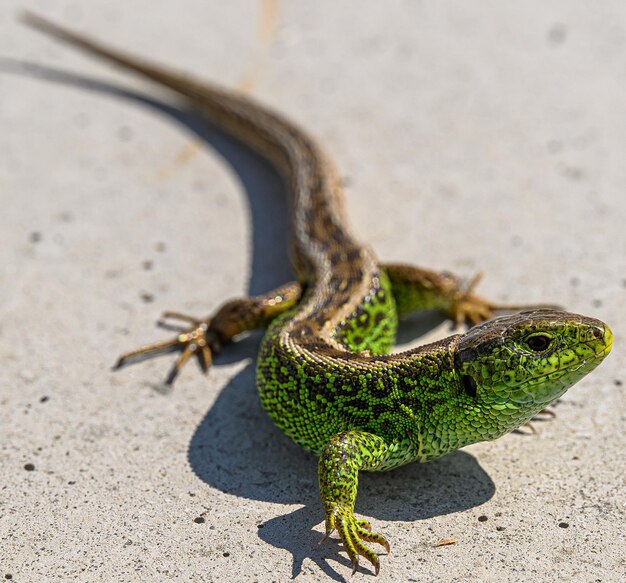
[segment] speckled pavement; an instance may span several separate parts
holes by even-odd
[[[169,394],[161,385],[175,357],[167,355],[113,372],[118,353],[172,333],[153,326],[164,309],[204,315],[232,296],[265,291],[291,278],[286,249],[285,193],[275,173],[254,154],[204,124],[172,94],[77,53],[17,24],[16,11],[26,7],[118,46],[252,94],[310,129],[333,155],[345,179],[347,204],[354,231],[385,260],[404,261],[470,275],[484,270],[483,295],[502,301],[555,302],[610,323],[616,335],[614,351],[603,365],[564,396],[554,421],[536,424],[536,436],[509,435],[493,443],[478,444],[429,464],[408,466],[386,474],[362,476],[357,510],[392,542],[377,582],[626,581],[624,429],[626,246],[626,4],[616,1],[464,1],[417,2],[200,1],[3,0],[0,7],[0,579],[16,582],[264,582],[349,580],[350,564],[335,538],[321,545],[323,517],[317,491],[316,461],[277,431],[261,409],[253,382],[258,333],[225,350],[207,377],[191,362]],[[449,326],[428,318],[414,318],[401,330],[401,344],[449,334]],[[372,571],[364,563],[352,581],[374,581]],[[443,538],[456,538],[456,544],[436,546]]]

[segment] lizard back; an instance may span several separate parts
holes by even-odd
[[[171,89],[188,99],[208,121],[239,139],[273,164],[282,175],[290,191],[291,257],[297,276],[304,289],[303,298],[291,312],[277,319],[270,327],[263,341],[258,361],[257,380],[262,403],[276,424],[303,446],[318,452],[335,430],[348,429],[354,425],[353,416],[332,405],[336,399],[354,399],[355,389],[347,361],[357,360],[369,370],[377,369],[376,362],[369,362],[369,355],[388,353],[395,338],[397,319],[395,305],[387,275],[381,270],[371,249],[357,242],[348,229],[344,209],[341,183],[333,165],[313,138],[279,114],[249,98],[146,62],[55,25],[32,14],[25,14],[27,23],[90,53],[119,65]],[[335,371],[332,382],[326,382],[325,407],[320,407],[321,388],[312,389],[311,379],[315,379],[321,363]],[[358,408],[371,407],[361,394]],[[304,367],[294,371],[294,363]]]

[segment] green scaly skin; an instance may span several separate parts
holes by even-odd
[[[473,284],[465,289],[456,276],[400,265],[379,265],[372,252],[350,236],[342,210],[339,182],[331,164],[309,136],[287,120],[251,100],[126,55],[32,15],[24,15],[25,23],[75,46],[141,74],[178,92],[196,106],[207,118],[238,137],[276,164],[292,188],[292,249],[298,280],[263,296],[234,300],[221,307],[210,319],[197,319],[179,314],[168,314],[192,323],[192,327],[174,339],[129,352],[119,359],[120,366],[132,357],[174,347],[184,350],[173,370],[170,381],[192,354],[198,353],[205,368],[211,364],[212,353],[243,331],[269,326],[261,346],[257,367],[257,380],[261,402],[275,424],[293,440],[319,456],[319,484],[325,515],[327,537],[336,528],[356,571],[359,556],[365,557],[379,573],[379,556],[364,543],[377,543],[390,550],[384,536],[371,532],[370,524],[353,516],[360,470],[385,471],[412,461],[428,461],[468,444],[497,438],[524,424],[597,366],[610,351],[613,337],[609,327],[601,321],[553,309],[533,310],[489,320],[460,335],[398,354],[388,354],[394,342],[399,316],[416,310],[439,309],[459,323],[467,320],[474,324],[488,319],[500,307],[472,294]]]
[[[364,522],[357,521],[354,512],[359,470],[383,471],[414,461],[428,461],[459,448],[479,441],[495,439],[523,425],[599,364],[612,348],[612,332],[600,321],[560,311],[536,310],[492,320],[474,328],[464,335],[453,336],[442,341],[401,355],[380,356],[330,369],[323,360],[307,359],[281,345],[279,337],[284,316],[270,327],[262,345],[257,368],[257,380],[262,402],[275,424],[296,442],[319,455],[319,484],[325,512],[327,533],[337,529],[356,569],[358,555],[364,556],[379,570],[378,557],[362,541],[378,542],[388,549],[388,544],[382,536],[369,531]],[[536,351],[528,346],[528,337],[543,336],[550,339],[546,350]],[[371,352],[385,343],[374,337]],[[371,313],[378,313],[378,304]]]

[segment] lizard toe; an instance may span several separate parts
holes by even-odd
[[[191,327],[185,330],[172,339],[147,345],[123,354],[118,358],[115,368],[119,368],[125,365],[128,361],[166,351],[183,350],[167,377],[166,384],[171,386],[184,365],[195,353],[198,357],[202,368],[206,373],[212,364],[212,354],[220,350],[216,338],[210,327],[210,320],[201,320],[175,312],[166,312],[163,317],[175,318],[191,323]]]
[[[344,547],[351,561],[353,574],[358,568],[360,556],[364,557],[374,568],[375,574],[378,575],[380,571],[380,561],[378,555],[362,541],[373,542],[383,545],[389,552],[389,544],[383,536],[376,533],[372,533],[367,527],[371,527],[370,523],[365,520],[356,520],[352,512],[347,512],[342,515],[335,516],[333,521]]]

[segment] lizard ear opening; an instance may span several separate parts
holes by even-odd
[[[477,384],[473,377],[469,375],[463,375],[462,380],[464,389],[467,395],[473,398],[475,398],[477,394]]]

